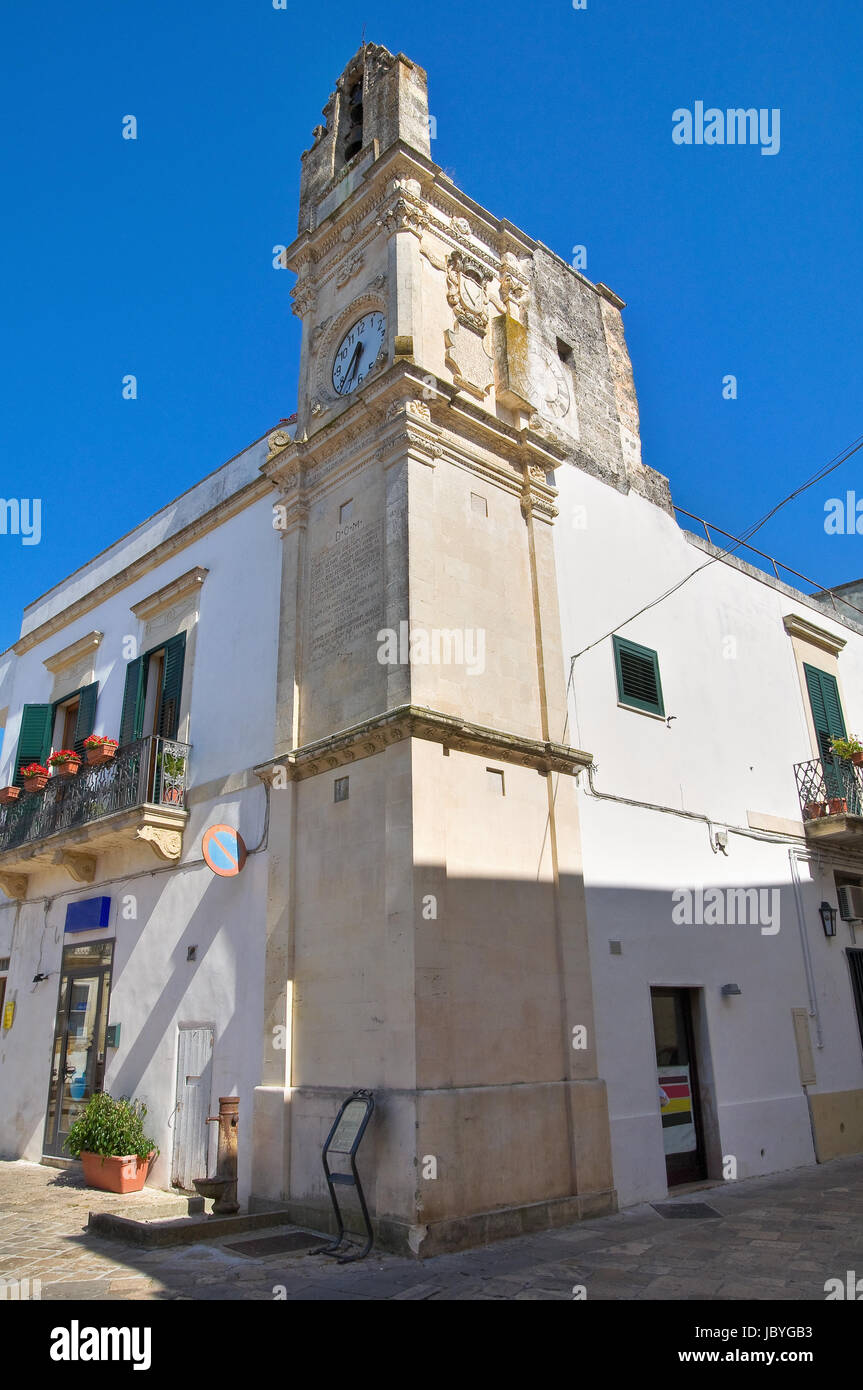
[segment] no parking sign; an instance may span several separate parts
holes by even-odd
[[[240,873],[246,861],[247,851],[243,840],[238,831],[228,825],[215,825],[205,831],[202,841],[202,852],[206,863],[214,874],[225,877],[233,877]]]

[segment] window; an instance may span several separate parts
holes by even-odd
[[[846,728],[841,706],[837,679],[832,675],[804,662],[804,670],[819,750],[822,758],[832,762],[831,739],[835,737],[846,737]]]
[[[119,744],[123,745],[153,734],[175,740],[178,734],[185,653],[186,634],[184,632],[129,662],[126,669],[126,678],[119,737]]]
[[[21,786],[20,767],[35,761],[44,765],[51,751],[68,748],[83,753],[83,740],[94,730],[98,682],[93,683],[68,694],[52,704],[32,704],[23,706],[19,737],[13,773],[13,784]]]
[[[55,750],[71,748],[74,739],[79,707],[79,697],[77,696],[55,706],[55,717],[53,739],[53,745]]]
[[[343,777],[341,778],[336,778],[334,782],[334,801],[339,802],[349,799],[349,777]]]
[[[664,717],[664,707],[657,655],[655,651],[615,636],[613,640],[618,699],[621,704]]]
[[[339,522],[340,526],[344,525],[353,516],[353,499],[349,499],[341,504],[339,512]]]
[[[496,769],[488,766],[486,770],[489,775],[489,786],[493,793],[501,796],[505,795],[505,786],[504,771],[500,769]]]

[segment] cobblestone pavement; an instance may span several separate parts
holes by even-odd
[[[343,1267],[320,1255],[244,1257],[223,1240],[149,1251],[84,1233],[89,1210],[130,1212],[130,1201],[151,1216],[164,1215],[165,1195],[150,1190],[131,1200],[85,1189],[75,1170],[60,1171],[21,1161],[0,1163],[0,1277],[6,1280],[41,1279],[41,1299],[225,1300],[272,1300],[278,1292],[289,1300],[572,1300],[575,1286],[584,1286],[588,1300],[782,1299],[824,1301],[824,1281],[863,1268],[863,1156],[682,1194],[672,1199],[673,1207],[703,1201],[720,1214],[718,1219],[667,1219],[647,1204],[592,1221],[419,1262],[374,1252],[363,1262]],[[271,1228],[230,1236],[234,1242],[277,1233]]]

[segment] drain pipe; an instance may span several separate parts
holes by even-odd
[[[815,980],[803,906],[802,889],[798,864],[799,859],[809,863],[809,857],[793,847],[789,847],[789,862],[797,915],[803,959],[809,997],[809,1012],[815,1023],[816,1043],[819,1049],[823,1048],[824,1044]]]

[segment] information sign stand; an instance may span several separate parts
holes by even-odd
[[[374,1094],[368,1090],[357,1090],[342,1104],[322,1149],[322,1162],[337,1222],[337,1238],[335,1242],[310,1253],[323,1254],[337,1258],[339,1263],[351,1262],[366,1257],[373,1247],[373,1233],[364,1195],[356,1165],[356,1153],[374,1108]],[[344,1223],[335,1190],[336,1185],[351,1186],[356,1188],[366,1229],[366,1241],[364,1247],[348,1254],[353,1248],[345,1233]],[[329,1154],[341,1154],[349,1157],[351,1173],[331,1172],[328,1161]]]

